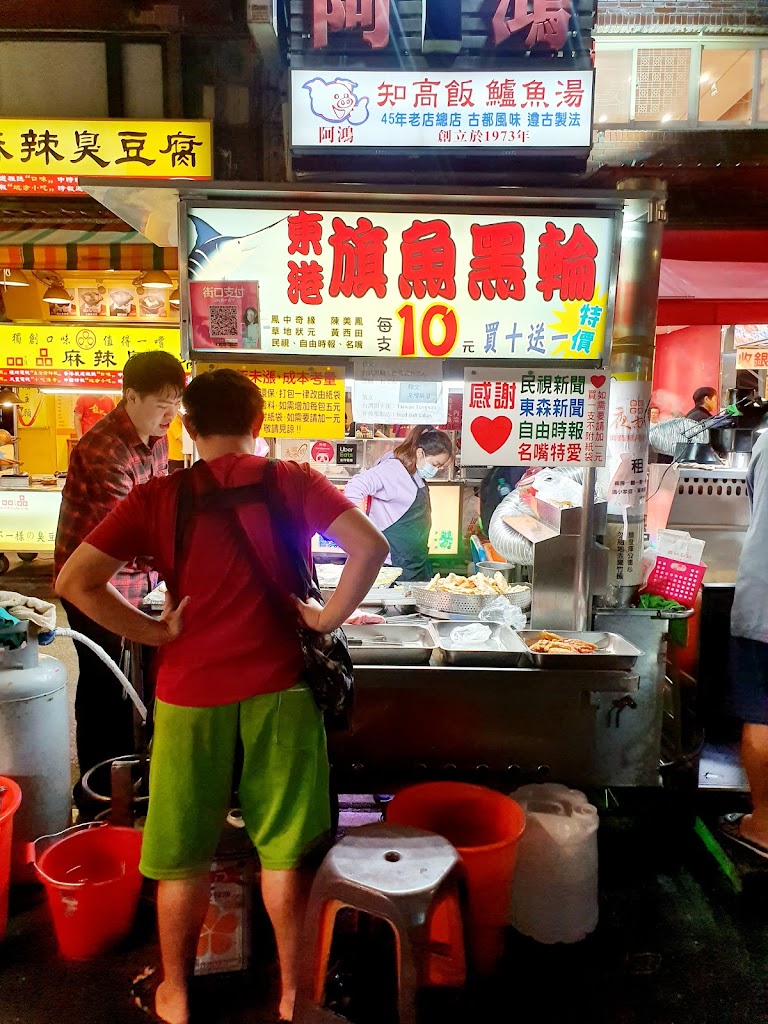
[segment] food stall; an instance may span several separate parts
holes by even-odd
[[[137,272],[17,272],[15,286],[5,288],[4,305],[8,320],[0,325],[0,401],[14,435],[12,445],[5,445],[7,459],[18,463],[0,472],[0,576],[9,569],[8,552],[27,560],[53,552],[61,497],[69,456],[77,440],[76,413],[82,414],[84,428],[119,402],[121,391],[121,367],[133,352],[161,349],[180,355],[176,278],[163,271],[146,270]]]
[[[457,374],[463,396],[460,464],[432,487],[473,486],[491,465],[563,463],[585,467],[584,502],[568,516],[535,516],[546,531],[531,591],[533,631],[530,635],[491,622],[487,639],[462,644],[453,633],[472,621],[464,610],[430,608],[426,587],[376,587],[365,610],[386,610],[385,624],[350,628],[351,650],[358,664],[353,728],[331,736],[332,762],[342,791],[380,791],[417,778],[466,778],[501,786],[547,776],[582,785],[658,786],[666,632],[662,621],[648,647],[609,620],[597,618],[593,598],[608,589],[605,512],[594,503],[594,470],[605,463],[617,262],[624,210],[658,199],[646,193],[532,193],[492,189],[470,195],[414,189],[394,191],[277,185],[253,190],[180,190],[180,247],[190,258],[181,272],[182,330],[195,373],[217,365],[237,366],[261,385],[267,402],[265,434],[275,438],[275,454],[308,460],[339,484],[395,442],[384,438],[345,438],[345,392],[367,376],[375,359],[420,364],[421,381],[440,383],[448,366]],[[526,285],[513,307],[499,296],[502,270],[481,265],[481,232],[520,226],[518,266]],[[575,238],[588,265],[586,291],[544,286],[546,244],[558,247]],[[348,257],[376,238],[380,285],[342,288],[340,252]],[[548,630],[595,646],[549,654],[531,650]],[[261,333],[250,352],[243,326],[247,307],[257,309]],[[422,284],[426,249],[440,265]],[[478,622],[482,605],[505,595],[483,593],[472,614]],[[492,283],[486,292],[470,288],[477,273]],[[419,260],[410,259],[401,243],[413,237]],[[450,273],[441,264],[451,251]],[[506,598],[514,606],[516,588]]]

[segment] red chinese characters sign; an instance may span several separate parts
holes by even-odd
[[[465,373],[464,402],[462,424],[462,464],[471,466],[502,465],[507,466],[540,465],[603,466],[606,459],[606,419],[608,403],[608,379],[606,373],[577,373],[572,371],[498,370],[467,369]]]
[[[518,49],[560,51],[567,48],[573,11],[573,0],[495,0],[482,9],[489,15],[489,44],[494,47],[511,41]],[[358,36],[374,50],[386,47],[390,40],[390,0],[310,0],[311,34],[312,49],[325,49],[329,44],[329,33]],[[422,0],[426,21],[446,24],[450,22],[458,26],[461,22],[462,0]],[[429,9],[439,4],[442,9],[436,13]]]
[[[483,214],[340,211],[301,208],[285,211],[260,209],[194,209],[190,215],[189,272],[192,301],[193,349],[203,351],[218,347],[224,307],[231,308],[233,338],[251,299],[226,299],[249,282],[250,294],[259,296],[250,344],[236,346],[260,348],[262,352],[446,358],[600,360],[606,334],[614,243],[614,219],[605,216]],[[198,314],[203,295],[221,296],[214,320]]]

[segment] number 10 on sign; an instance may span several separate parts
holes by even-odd
[[[400,356],[416,356],[417,337],[426,356],[437,358],[445,358],[452,352],[458,337],[458,321],[455,310],[444,304],[430,305],[418,319],[413,303],[405,303],[397,311],[397,315],[401,322],[401,333]]]

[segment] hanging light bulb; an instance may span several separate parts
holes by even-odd
[[[25,274],[20,269],[14,268],[6,268],[2,270],[2,277],[0,277],[0,283],[5,287],[29,287],[30,283]]]
[[[148,270],[142,275],[141,284],[144,288],[150,288],[173,289],[174,285],[172,280],[166,272],[162,270]]]
[[[42,296],[44,302],[55,304],[68,303],[72,303],[72,296],[62,285],[50,285]]]

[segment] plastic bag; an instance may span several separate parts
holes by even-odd
[[[507,625],[511,628],[517,630],[525,628],[526,622],[526,615],[519,606],[513,604],[503,596],[491,602],[482,609],[479,614],[479,619],[484,622],[495,622]]]
[[[470,623],[463,626],[459,626],[453,629],[450,634],[450,638],[451,642],[459,646],[474,645],[481,645],[487,642],[493,633],[489,626],[478,623]]]

